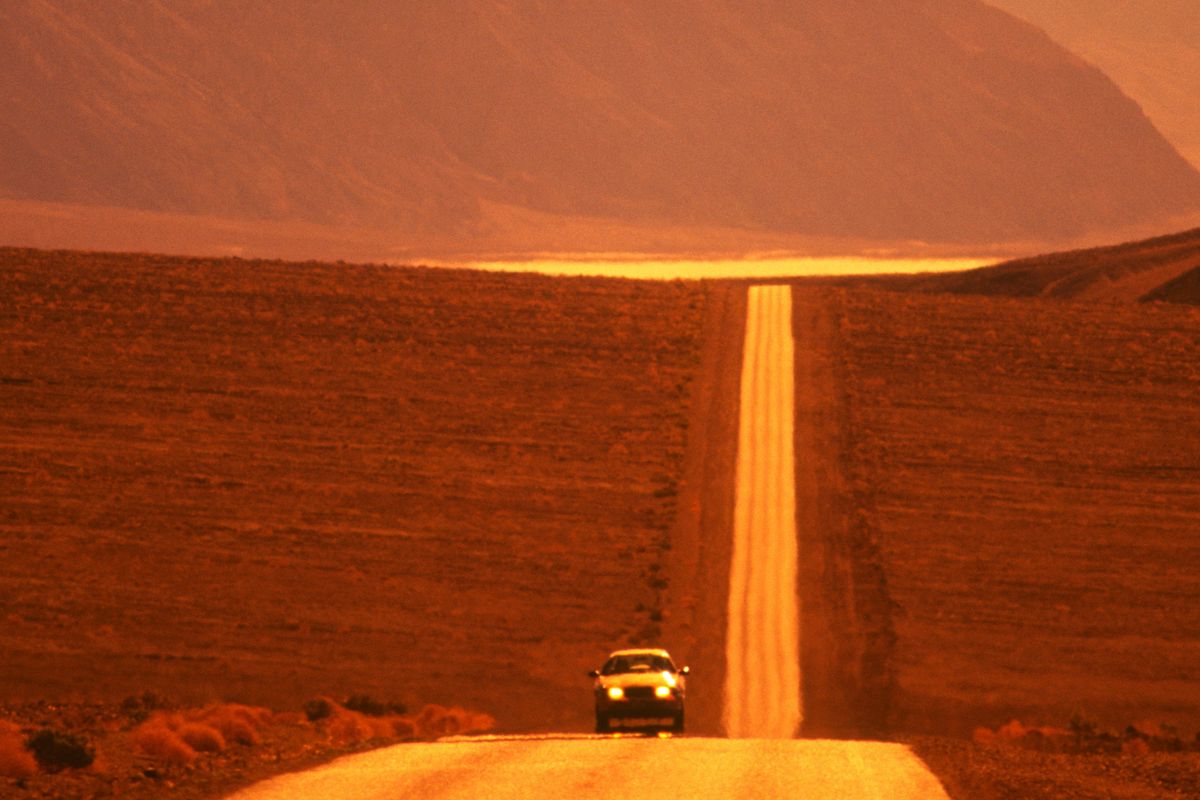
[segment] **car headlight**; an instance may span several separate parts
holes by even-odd
[[[659,698],[669,698],[672,693],[670,686],[660,685],[655,688],[655,695]]]
[[[624,692],[622,688],[616,686],[607,688],[607,694],[610,700],[620,700],[624,698]]]

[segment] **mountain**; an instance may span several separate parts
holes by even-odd
[[[778,0],[471,0],[440,2],[253,4],[222,0],[9,0],[0,7],[0,70],[7,78],[6,114],[0,115],[0,198],[268,221],[276,220],[388,230],[407,237],[484,237],[503,219],[596,219],[663,228],[714,227],[831,237],[969,242],[1057,239],[1200,212],[1200,177],[1102,73],[1062,49],[1036,28],[975,0],[809,0],[803,4]]]
[[[1200,13],[1194,0],[1145,0],[1135,3],[1119,0],[987,0],[992,4],[1046,29],[1055,39],[1108,73],[1119,87],[1144,108],[1147,115],[1192,164],[1200,167],[1200,51]]]

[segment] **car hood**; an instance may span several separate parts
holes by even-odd
[[[629,673],[618,673],[610,675],[601,675],[597,680],[597,685],[604,688],[617,687],[626,688],[638,686],[650,686],[655,687],[663,685],[670,686],[683,686],[683,677],[667,672],[631,672]]]

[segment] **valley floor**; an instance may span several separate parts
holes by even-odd
[[[232,699],[294,710],[316,693],[462,705],[494,715],[502,731],[588,730],[591,712],[586,671],[618,644],[661,643],[696,669],[690,729],[719,733],[744,287],[730,282],[660,283],[376,267],[3,250],[0,265],[0,552],[3,556],[0,696],[9,700],[109,700],[153,690],[189,703]],[[1200,725],[1200,576],[1200,312],[1186,307],[914,294],[795,281],[797,499],[802,526],[800,588],[806,735],[932,737],[913,740],[958,799],[1022,796],[1002,775],[1109,774],[1146,792],[1192,774],[1194,755],[1056,756],[968,743],[973,728],[1009,722],[1062,727],[1076,714],[1116,732],[1146,720],[1175,730],[1188,743]]]

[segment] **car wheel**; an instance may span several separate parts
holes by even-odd
[[[597,713],[596,720],[595,729],[597,733],[607,733],[611,732],[611,725],[608,717]]]
[[[672,725],[670,729],[672,733],[682,734],[684,731],[684,714],[681,710],[673,719]]]

